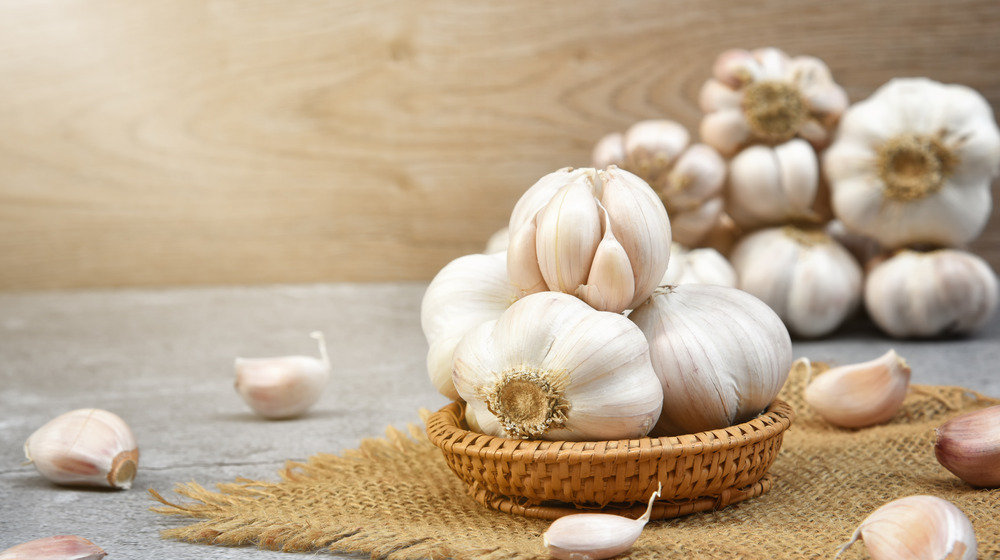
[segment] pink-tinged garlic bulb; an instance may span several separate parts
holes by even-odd
[[[1000,404],[987,408],[962,414],[947,421],[936,429],[935,455],[939,463],[951,472],[969,484],[979,487],[1000,487]]]
[[[991,213],[991,182],[1000,170],[1000,134],[989,103],[976,91],[961,85],[946,85],[924,78],[897,78],[882,86],[868,98],[851,106],[844,114],[835,141],[823,155],[823,169],[830,185],[834,213],[849,230],[872,238],[888,249],[921,244],[956,247],[973,240],[982,231]]]
[[[850,541],[839,550],[837,557],[858,540],[862,540],[868,553],[873,560],[975,560],[977,556],[977,542],[974,529],[967,516],[950,501],[931,495],[916,495],[897,499],[880,507],[865,519],[854,533]]]
[[[703,85],[698,101],[705,114],[700,125],[700,135],[703,141],[717,149],[725,156],[731,156],[747,145],[761,143],[774,145],[798,137],[806,140],[817,148],[826,147],[839,118],[848,105],[847,93],[834,81],[826,64],[818,58],[806,56],[791,57],[780,49],[769,47],[752,50],[735,49],[722,52],[713,66],[712,77]]]
[[[105,551],[87,539],[73,535],[58,535],[29,541],[12,547],[0,552],[0,560],[100,560],[108,556]]]
[[[100,486],[121,489],[130,489],[138,467],[139,453],[135,436],[123,419],[111,412],[100,409],[89,408],[70,411],[54,418],[31,434],[24,445],[24,452],[27,458],[45,478],[57,484],[66,485]]]
[[[235,389],[242,398],[257,414],[270,419],[284,419],[299,416],[308,411],[320,398],[329,378],[330,362],[322,333],[314,332],[310,335],[319,342],[320,359],[309,356],[285,356],[265,358],[237,358],[234,365],[235,373]]]

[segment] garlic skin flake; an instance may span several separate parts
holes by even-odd
[[[467,416],[472,415],[483,433],[508,438],[580,441],[628,439],[645,436],[655,423],[662,407],[662,391],[650,361],[648,345],[640,330],[623,315],[595,310],[577,298],[558,292],[542,292],[519,299],[495,321],[485,323],[473,329],[462,339],[455,352],[453,379],[458,393],[467,403]]]
[[[706,247],[702,248],[688,249],[677,243],[672,243],[671,258],[660,285],[675,285],[687,283],[713,284],[731,287],[737,287],[737,274],[729,260],[716,249]]]
[[[662,485],[658,485],[658,489],[649,498],[647,508],[643,515],[634,520],[619,515],[598,513],[583,513],[566,515],[555,520],[543,535],[543,542],[552,557],[562,560],[603,560],[625,552],[632,547],[650,518],[654,501],[661,495]]]
[[[645,181],[633,174],[613,166],[601,171],[592,168],[564,169],[546,175],[524,193],[513,209],[509,223],[510,239],[507,255],[508,276],[521,295],[545,291],[557,291],[578,296],[596,309],[618,313],[635,306],[653,292],[667,267],[671,238],[670,222],[663,204]]]
[[[911,369],[905,360],[891,349],[880,357],[864,362],[834,367],[812,379],[805,389],[804,399],[819,415],[832,424],[846,428],[862,428],[888,422],[901,407],[908,392],[911,375]]]
[[[61,485],[101,486],[122,489],[130,489],[138,467],[139,453],[135,436],[123,419],[111,412],[101,409],[87,408],[67,412],[51,420],[31,434],[24,445],[25,456],[46,479]]]
[[[784,226],[765,229],[752,233],[738,241],[729,258],[739,280],[737,287],[754,295],[769,305],[781,318],[792,333],[801,337],[820,337],[831,333],[859,308],[862,293],[863,271],[851,253],[822,230]]]
[[[987,408],[963,414],[948,420],[936,429],[935,454],[939,463],[962,480],[974,486],[987,488],[1000,487],[1000,405],[995,405]]]
[[[969,252],[956,249],[942,249],[926,252],[903,250],[872,266],[868,273],[864,287],[864,302],[869,315],[879,328],[889,335],[897,338],[968,334],[974,332],[986,324],[996,311],[1000,297],[1000,284],[990,265],[983,259]]]
[[[840,549],[837,558],[860,538],[864,543],[867,551],[873,560],[974,560],[977,556],[977,544],[974,529],[966,515],[950,501],[931,495],[914,495],[894,500],[880,507],[867,517],[853,534],[851,540]]]
[[[660,381],[663,398],[663,409],[652,436],[687,434],[722,428],[752,419],[770,405],[787,379],[792,361],[792,348],[789,333],[780,319],[766,304],[750,294],[738,289],[706,284],[683,284],[659,288],[651,298],[631,312],[628,317],[638,326],[648,341],[653,368]]]
[[[989,103],[976,91],[961,85],[946,85],[924,78],[897,78],[883,85],[867,99],[852,106],[844,114],[835,141],[823,155],[823,168],[830,185],[834,213],[849,229],[872,238],[888,249],[924,244],[939,246],[961,246],[978,236],[990,216],[992,200],[990,188],[992,180],[1000,171],[1000,135]]]
[[[0,560],[99,560],[104,558],[108,555],[104,550],[87,539],[73,535],[59,535],[29,541],[12,547],[0,552]]]
[[[310,335],[318,340],[321,359],[305,356],[288,356],[268,358],[236,358],[235,363],[235,389],[243,399],[257,414],[270,419],[282,419],[291,418],[302,415],[318,401],[328,381],[330,372],[330,363],[322,333],[314,332]]]

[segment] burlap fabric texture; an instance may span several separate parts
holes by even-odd
[[[174,489],[185,498],[170,500],[151,490],[160,503],[153,511],[198,520],[192,524],[164,530],[162,537],[215,545],[247,545],[290,551],[323,550],[366,553],[387,558],[523,559],[547,557],[540,538],[550,522],[502,513],[483,507],[468,497],[465,485],[447,468],[440,450],[429,443],[421,428],[412,426],[408,434],[390,428],[386,438],[363,441],[360,448],[337,455],[317,454],[304,463],[290,462],[281,473],[279,482],[244,480],[219,485],[216,492],[189,482]],[[780,397],[794,407],[797,416],[771,469],[774,489],[762,496],[715,511],[651,522],[626,557],[638,559],[766,559],[833,558],[861,521],[876,508],[893,499],[916,494],[931,494],[950,500],[969,516],[977,534],[980,558],[1000,558],[1000,489],[976,489],[964,483],[938,464],[933,453],[934,429],[950,417],[1000,402],[957,387],[913,386],[903,408],[889,424],[858,430],[835,429],[813,413],[801,398],[807,372],[795,367]],[[840,558],[866,558],[861,542],[848,549]]]

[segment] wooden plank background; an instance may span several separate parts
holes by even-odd
[[[480,250],[488,236],[503,224],[520,193],[542,175],[559,167],[588,165],[591,146],[599,136],[645,118],[672,118],[696,130],[696,95],[716,55],[725,48],[771,46],[824,59],[855,102],[894,76],[920,76],[974,87],[1000,109],[1000,2],[993,0],[937,1],[608,1],[329,0],[54,0],[48,1],[0,0],[0,290],[340,281],[427,280],[451,258]],[[972,247],[1000,269],[1000,222],[995,213],[988,230]]]

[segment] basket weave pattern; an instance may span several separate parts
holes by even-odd
[[[722,429],[672,437],[592,442],[577,442],[506,439],[469,431],[461,404],[452,402],[427,419],[427,433],[432,443],[442,450],[449,468],[469,486],[469,493],[480,503],[503,511],[536,517],[552,518],[573,512],[574,508],[601,509],[629,515],[645,509],[645,502],[660,482],[664,487],[653,513],[654,518],[670,517],[720,507],[762,494],[770,489],[770,480],[765,476],[780,449],[783,433],[791,424],[794,414],[790,406],[777,399],[762,415],[748,422]]]

